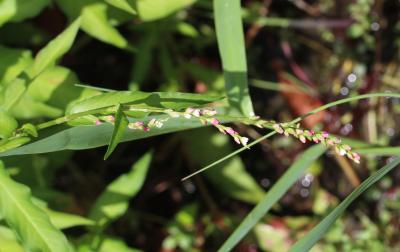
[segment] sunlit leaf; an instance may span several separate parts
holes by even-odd
[[[106,159],[109,157],[116,147],[122,140],[126,130],[129,122],[124,113],[121,106],[120,103],[117,107],[115,117],[114,127],[110,142],[108,146],[107,152],[105,154],[104,159]]]

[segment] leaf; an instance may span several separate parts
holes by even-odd
[[[135,8],[135,4],[136,0],[105,0],[106,2],[115,7],[125,11],[129,13],[134,15],[138,13],[136,12]]]
[[[127,246],[123,240],[117,238],[106,236],[100,247],[99,252],[109,252],[113,251],[124,252],[141,252],[141,250],[131,248]]]
[[[25,251],[19,243],[15,234],[12,230],[4,226],[0,225],[0,243],[1,245],[0,252],[25,252]]]
[[[122,109],[122,105],[120,104],[119,104],[116,111],[114,127],[111,139],[106,153],[104,157],[105,161],[111,154],[114,150],[118,144],[122,140],[126,130],[129,122],[124,113]]]
[[[10,20],[16,12],[17,10],[17,5],[16,0],[4,0],[0,1],[0,26],[2,26],[2,25]]]
[[[240,241],[257,223],[271,208],[274,204],[280,200],[283,196],[304,172],[307,168],[325,152],[326,148],[320,144],[311,147],[301,154],[297,159],[267,193],[261,201],[251,211],[224,243],[218,251],[220,252],[231,251]]]
[[[254,113],[251,99],[249,93],[247,79],[247,67],[244,40],[243,27],[240,10],[241,12],[240,0],[214,0],[214,14],[217,39],[223,67],[225,80],[225,85],[228,98],[231,105],[247,116],[254,116]]]
[[[18,127],[18,123],[15,119],[15,118],[11,116],[5,111],[1,109],[0,110],[0,139],[2,138],[6,138],[10,137],[17,128]]]
[[[169,1],[161,0],[137,0],[137,10],[141,20],[146,21],[151,21],[163,18],[167,16],[172,14],[177,11],[193,4],[197,0],[167,0]]]
[[[335,222],[344,212],[351,203],[356,199],[365,191],[382,178],[389,172],[400,164],[400,157],[397,158],[380,169],[369,177],[348,196],[327,216],[316,226],[302,238],[298,241],[290,248],[289,252],[306,252],[310,250],[324,235],[328,230]]]
[[[81,27],[86,33],[99,40],[104,42],[115,46],[121,48],[129,48],[128,43],[125,38],[121,35],[117,29],[112,26],[109,15],[110,9],[106,3],[98,1],[92,0],[57,0],[58,4],[61,8],[67,15],[70,20],[74,19],[81,15],[82,19]]]
[[[216,190],[218,190],[231,197],[248,203],[254,204],[260,201],[264,195],[264,191],[251,176],[246,170],[244,165],[240,157],[235,157],[229,161],[219,165],[216,169],[209,170],[205,173],[205,177],[214,185]],[[230,138],[211,128],[204,128],[183,133],[181,139],[184,140],[190,160],[192,160],[194,165],[201,167],[216,159],[217,157],[229,154],[232,150],[231,142]]]
[[[44,8],[50,4],[50,0],[17,0],[16,2],[17,6],[17,10],[15,14],[13,16],[10,21],[15,22],[19,22],[25,20],[25,19],[33,17],[39,14]]]
[[[26,81],[22,79],[18,78],[17,78],[8,85],[7,86],[7,87],[2,90],[1,90],[0,94],[2,97],[2,104],[0,104],[0,105],[4,110],[8,111],[13,108],[15,104],[17,104],[23,95],[26,89]]]
[[[44,48],[40,50],[38,54],[36,55],[34,63],[32,67],[29,71],[29,74],[32,79],[40,74],[44,70],[48,67],[53,66],[59,58],[65,54],[71,47],[76,36],[80,26],[81,20],[82,19],[78,18],[66,29],[54,39],[47,44]]]
[[[143,108],[148,107],[166,108],[175,109],[181,109],[193,106],[198,106],[217,101],[223,98],[220,96],[214,96],[203,94],[182,93],[174,92],[159,92],[149,93],[138,91],[122,91],[118,92],[112,92],[92,97],[74,104],[71,108],[69,113],[71,114],[83,112],[95,109],[104,108],[120,104],[128,104],[140,106]]]
[[[107,11],[108,5],[101,3],[95,3],[83,7],[82,12],[82,29],[90,35],[104,42],[115,46],[121,48],[128,48],[128,43],[126,39],[111,25],[107,18]]]
[[[120,176],[108,185],[107,187],[97,199],[90,212],[89,217],[90,218],[100,223],[104,224],[115,220],[122,216],[126,211],[129,204],[129,200],[137,194],[143,185],[152,157],[152,153],[148,152],[134,164],[129,172]]]
[[[67,240],[61,232],[51,224],[49,217],[39,208],[32,202],[29,188],[24,185],[15,182],[9,178],[4,169],[0,173],[0,211],[9,226],[17,233],[25,247],[30,251],[39,252],[58,252],[71,251]]]
[[[113,127],[110,123],[104,123],[101,125],[67,127],[69,126],[58,126],[41,133],[37,141],[31,143],[16,149],[5,152],[0,144],[0,157],[16,155],[20,155],[51,152],[62,150],[72,150],[87,149],[107,145],[110,141],[110,137],[112,133]],[[123,142],[146,138],[154,136],[183,130],[203,126],[197,119],[175,118],[166,122],[165,122],[163,127],[146,132],[139,130],[129,130],[123,138]],[[163,120],[168,116],[153,116],[146,119],[156,118],[158,120]],[[12,147],[9,147],[5,150],[8,150]],[[130,120],[133,122],[137,120]]]
[[[91,226],[95,224],[94,221],[84,217],[77,215],[70,214],[51,210],[47,209],[46,212],[48,215],[50,219],[52,224],[56,227],[60,229],[67,229],[72,227],[81,226]]]
[[[30,63],[31,65],[32,59],[31,53],[29,50],[25,50],[9,48],[0,45],[0,86],[8,83],[15,79]]]

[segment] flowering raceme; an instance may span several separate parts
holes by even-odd
[[[209,108],[188,108],[184,111],[177,111],[170,109],[145,109],[132,107],[129,107],[129,111],[137,111],[162,114],[170,116],[162,119],[151,118],[148,122],[141,121],[130,122],[127,127],[132,130],[142,130],[146,132],[150,131],[153,128],[162,128],[165,122],[172,118],[182,117],[188,119],[196,118],[204,125],[211,125],[218,129],[221,133],[229,135],[233,138],[235,142],[244,146],[247,146],[249,139],[240,135],[239,133],[232,128],[224,125],[216,118],[217,112],[215,109]],[[324,131],[318,132],[311,130],[301,129],[299,124],[295,125],[288,123],[277,123],[274,121],[269,121],[263,120],[256,116],[257,117],[245,118],[241,118],[237,121],[241,121],[246,124],[256,126],[260,128],[268,128],[274,130],[276,133],[297,138],[303,143],[309,142],[320,143],[332,148],[341,156],[345,156],[357,163],[360,163],[360,155],[352,151],[352,149],[349,145],[341,143],[340,139]],[[98,125],[105,121],[113,124],[115,120],[114,116],[109,115],[107,116],[103,116],[96,120],[94,124]]]

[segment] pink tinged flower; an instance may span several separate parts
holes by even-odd
[[[348,145],[343,145],[342,148],[347,151],[351,151],[351,147]]]
[[[347,151],[342,148],[339,148],[339,154],[342,156],[346,155],[347,152],[345,152]]]
[[[217,114],[217,111],[216,110],[208,109],[204,109],[202,112],[203,115],[209,116],[213,116]]]
[[[300,134],[299,139],[302,143],[306,143],[306,139],[305,136],[301,135]]]
[[[98,119],[96,119],[95,124],[96,125],[101,125],[103,123]]]
[[[194,111],[193,109],[192,115],[197,116],[195,117],[200,117],[200,110],[199,109],[195,109]]]
[[[328,145],[333,146],[334,145],[334,141],[329,139],[328,138],[327,143]]]
[[[138,121],[134,123],[135,126],[140,127],[144,125],[144,122],[140,121]]]
[[[220,123],[217,119],[213,118],[212,118],[210,122],[211,124],[215,126],[220,124]]]
[[[237,132],[230,127],[226,127],[225,131],[227,131],[225,132],[231,135],[235,135],[236,133]]]
[[[318,138],[314,136],[313,138],[312,136],[312,139],[315,143],[319,143],[319,139]]]
[[[240,140],[242,144],[242,145],[246,146],[249,140],[247,137],[241,137]]]
[[[321,134],[324,139],[325,137],[325,139],[329,137],[329,133],[325,132],[324,130]]]
[[[313,135],[315,134],[315,131],[314,130],[310,130],[310,134]]]
[[[234,140],[237,144],[241,144],[239,137],[235,136],[233,136]]]
[[[188,107],[185,111],[185,113],[192,114],[194,110],[194,109],[189,107],[189,109]]]
[[[143,131],[148,132],[150,131],[150,128],[149,127],[145,127],[144,126]]]
[[[153,127],[156,123],[157,122],[155,118],[154,118],[150,120],[147,126],[149,127]]]
[[[284,133],[284,131],[280,126],[279,124],[274,124],[273,127],[276,132],[280,134]]]
[[[106,120],[110,122],[114,122],[115,121],[115,117],[111,115],[107,115],[109,116],[106,116]]]
[[[359,164],[360,162],[360,158],[361,158],[359,154],[357,153],[353,153],[352,157],[353,156],[354,163],[355,162]]]
[[[300,129],[296,129],[296,134],[298,135],[302,135],[304,131]],[[304,136],[303,135],[303,137],[304,137]]]

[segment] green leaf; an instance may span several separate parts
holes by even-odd
[[[236,157],[205,173],[205,177],[214,185],[216,189],[233,198],[252,204],[258,203],[264,197],[264,191],[251,176],[246,170],[244,165],[240,157]],[[222,134],[214,129],[207,128],[189,131],[182,134],[182,138],[184,141],[189,155],[194,165],[201,167],[210,163],[218,157],[226,155],[232,152],[231,139],[227,136]]]
[[[0,242],[1,246],[0,251],[3,252],[25,252],[25,251],[18,241],[17,238],[12,230],[6,227],[1,225],[0,228]]]
[[[254,113],[251,99],[249,94],[247,76],[247,67],[244,40],[243,27],[240,10],[241,12],[240,0],[214,0],[214,10],[215,24],[219,50],[221,56],[224,73],[226,90],[229,102],[234,107],[247,116],[254,116]]]
[[[125,11],[129,13],[134,15],[137,14],[136,9],[135,11],[136,0],[105,0],[106,2],[115,7]]]
[[[231,251],[240,241],[257,223],[271,208],[275,203],[279,201],[282,197],[299,178],[312,163],[316,160],[325,152],[326,148],[322,145],[319,144],[311,147],[301,154],[301,155],[290,167],[284,174],[273,186],[259,203],[251,211],[224,243],[218,251],[220,252]]]
[[[116,147],[121,141],[122,140],[126,130],[129,122],[124,113],[122,109],[122,105],[119,104],[117,107],[115,116],[115,120],[114,127],[111,139],[106,153],[104,157],[104,161],[105,160],[109,157]]]
[[[137,10],[141,20],[146,21],[152,21],[158,19],[160,19],[172,14],[177,11],[193,4],[197,0],[167,0],[169,1],[161,0],[137,0]]]
[[[32,58],[30,50],[25,50],[9,48],[0,45],[0,86],[8,83],[15,79],[28,65],[32,63]]]
[[[60,229],[67,229],[72,227],[81,226],[91,226],[95,224],[94,221],[84,217],[77,215],[70,214],[51,210],[47,209],[46,212],[48,215],[50,219],[52,224],[56,227]]]
[[[83,7],[82,12],[82,29],[90,35],[104,42],[115,46],[121,48],[128,48],[128,43],[126,39],[120,34],[118,30],[113,27],[110,23],[107,17],[107,10],[108,6],[103,3],[95,3]]]
[[[17,0],[16,2],[17,6],[17,10],[15,14],[11,19],[10,21],[15,22],[19,22],[25,20],[25,19],[33,17],[39,14],[45,7],[49,5],[51,1],[49,0]]]
[[[57,0],[58,4],[61,8],[67,15],[70,20],[74,19],[81,15],[82,19],[81,27],[86,33],[99,40],[104,42],[115,46],[121,48],[129,48],[128,42],[119,32],[116,28],[114,28],[111,22],[109,14],[110,10],[110,6],[103,2],[92,0]]]
[[[17,5],[16,0],[3,0],[1,1],[0,2],[0,26],[1,26],[8,21],[14,16],[17,11]]]
[[[400,155],[400,147],[398,146],[396,147],[380,147],[362,148],[355,148],[354,151],[362,155],[381,156],[389,156],[396,155],[396,156]]]
[[[324,235],[328,230],[335,222],[344,212],[351,203],[356,199],[365,191],[378,181],[389,172],[400,164],[400,157],[397,158],[380,169],[369,177],[348,196],[327,216],[316,226],[302,238],[293,245],[289,251],[290,252],[306,252],[310,250]]]
[[[30,189],[24,185],[17,183],[9,178],[3,167],[0,173],[0,211],[6,222],[18,235],[24,245],[29,251],[39,252],[67,252],[71,250],[67,240],[63,234],[56,228],[52,224],[48,216],[39,208],[33,203],[31,198]]]
[[[129,200],[137,194],[143,185],[152,157],[152,153],[148,152],[134,164],[129,172],[120,176],[108,185],[104,192],[98,197],[90,212],[89,217],[101,224],[105,224],[115,220],[122,216],[126,211],[129,204]]]
[[[0,95],[2,99],[2,104],[0,104],[0,105],[4,110],[8,111],[13,108],[15,104],[17,104],[25,92],[26,88],[26,81],[22,79],[18,78],[17,78],[8,85],[7,86],[7,87],[2,90],[1,89]]]
[[[99,252],[109,252],[113,251],[124,252],[141,252],[141,250],[131,248],[127,246],[123,240],[117,238],[106,236],[100,247]]]
[[[36,55],[34,63],[32,67],[29,71],[29,74],[32,79],[40,74],[42,71],[51,66],[54,66],[57,60],[65,54],[71,47],[76,36],[80,26],[81,20],[82,19],[78,18],[66,29],[54,39],[47,44],[44,48],[40,50],[38,54]]]
[[[0,153],[9,150],[16,148],[20,146],[29,142],[31,138],[27,137],[17,137],[19,138],[15,138],[0,140]]]
[[[17,128],[18,127],[18,123],[16,119],[10,115],[5,111],[1,109],[0,110],[0,139],[2,138],[6,138],[10,137]]]
[[[119,92],[111,92],[89,98],[73,105],[70,110],[70,114],[83,112],[101,108],[105,108],[119,104],[129,104],[144,108],[149,107],[180,109],[186,108],[192,106],[199,106],[223,99],[221,96],[214,96],[203,94],[182,93],[174,92],[159,92],[149,93],[138,91],[121,91]]]

